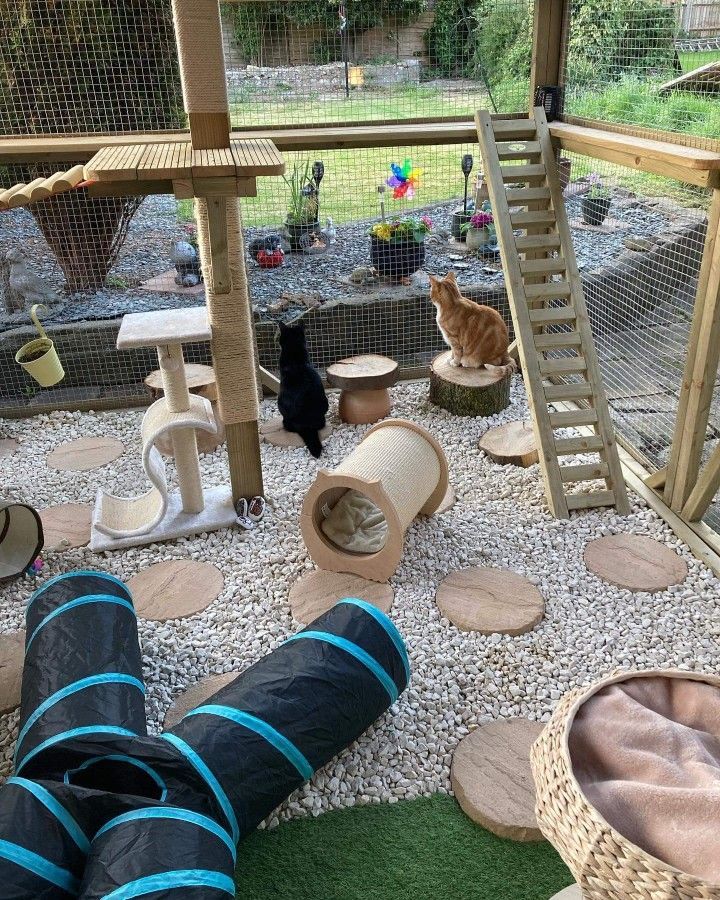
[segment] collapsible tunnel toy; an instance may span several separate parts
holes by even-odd
[[[42,524],[39,514],[34,508],[26,504],[0,500],[0,581],[20,575],[35,561],[43,546],[44,540]]]
[[[295,789],[358,736],[393,703],[408,683],[409,667],[403,640],[387,616],[362,600],[344,599],[189,714],[174,728],[159,737],[147,736],[136,617],[129,590],[112,575],[82,570],[49,580],[33,595],[27,609],[26,655],[14,775],[0,791],[0,878],[4,896],[19,900],[101,900],[123,900],[152,894],[152,899],[203,900],[234,896],[235,845]]]

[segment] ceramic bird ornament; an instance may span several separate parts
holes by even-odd
[[[22,250],[13,247],[4,254],[5,305],[8,313],[20,312],[35,304],[47,304],[58,303],[60,299],[54,290],[40,277],[29,269],[27,260]]]
[[[334,225],[332,217],[328,216],[326,222],[326,227],[321,230],[321,232],[325,237],[329,245],[335,244],[337,241],[337,230]]]

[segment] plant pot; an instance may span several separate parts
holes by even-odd
[[[312,234],[320,231],[319,219],[313,222],[307,223],[293,223],[286,220],[285,226],[288,237],[288,241],[291,251],[296,252],[301,252],[307,247],[307,240]]]
[[[425,247],[424,242],[417,242],[412,235],[399,240],[385,241],[371,234],[371,262],[380,275],[393,279],[400,279],[408,277],[421,268],[425,260]]]
[[[52,341],[47,338],[37,338],[23,345],[16,354],[15,361],[20,365],[43,387],[52,387],[63,379],[65,374]]]
[[[607,197],[600,197],[594,198],[588,197],[584,197],[581,202],[581,209],[583,221],[585,224],[593,226],[600,226],[607,216],[611,203],[611,198]]]
[[[465,231],[465,239],[468,250],[477,250],[486,246],[490,240],[490,233],[488,227],[484,227],[480,228],[470,228]]]
[[[459,241],[465,242],[466,238],[465,232],[462,230],[462,226],[466,224],[470,221],[473,212],[464,212],[461,208],[452,213],[451,228],[451,233],[454,238]]]
[[[572,159],[568,157],[560,156],[558,162],[558,174],[561,187],[564,192],[571,180]]]

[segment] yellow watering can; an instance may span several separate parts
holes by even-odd
[[[49,311],[44,304],[36,304],[31,307],[30,315],[41,337],[35,339],[23,345],[16,354],[15,361],[23,367],[42,387],[50,387],[58,383],[64,378],[65,374],[54,346],[53,341],[48,338],[37,316],[37,310]]]

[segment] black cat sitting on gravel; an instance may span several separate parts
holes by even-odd
[[[310,363],[306,343],[303,323],[290,326],[280,322],[279,326],[280,354],[280,388],[278,398],[278,408],[281,413],[285,430],[300,435],[313,457],[319,457],[322,452],[320,433],[327,423],[325,418],[329,404],[319,374]]]

